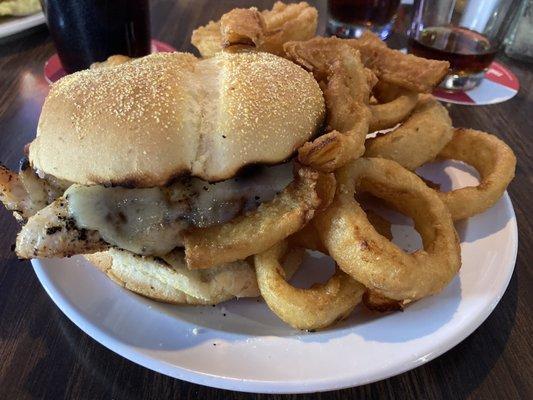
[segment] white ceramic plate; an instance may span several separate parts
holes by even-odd
[[[390,377],[421,365],[447,351],[472,333],[489,315],[503,295],[513,271],[517,250],[517,226],[510,198],[506,195],[489,211],[456,225],[462,241],[463,265],[459,275],[437,296],[421,300],[401,312],[384,315],[371,314],[359,306],[348,320],[325,332],[305,333],[287,327],[271,313],[263,302],[253,299],[236,300],[216,307],[181,307],[156,303],[131,293],[116,285],[82,258],[33,261],[36,273],[47,292],[64,313],[78,326],[101,344],[132,361],[163,374],[204,385],[241,391],[287,393],[323,391],[359,385]],[[456,163],[446,166],[447,175],[433,165],[425,168],[424,175],[432,177],[446,186],[472,184],[476,180]],[[417,237],[412,235],[407,219],[395,216],[393,234],[407,247],[416,245]],[[324,274],[317,256],[310,256],[304,280]]]
[[[20,32],[34,27],[45,23],[46,22],[44,14],[42,12],[38,12],[38,13],[26,16],[20,17],[0,17],[0,38],[6,37]]]

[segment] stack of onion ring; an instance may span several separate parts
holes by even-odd
[[[305,3],[286,5],[278,1],[272,10],[237,9],[195,31],[192,42],[207,58],[219,51],[267,51],[291,60],[310,72],[320,84],[326,104],[327,116],[323,134],[295,150],[298,162],[294,181],[271,201],[223,225],[192,229],[184,234],[184,251],[172,258],[155,259],[140,276],[131,276],[127,267],[131,260],[108,265],[106,272],[123,285],[148,297],[154,297],[152,284],[161,286],[162,301],[196,304],[216,303],[236,297],[261,295],[275,314],[295,329],[320,330],[348,316],[360,302],[372,310],[385,311],[398,310],[424,297],[438,293],[454,278],[461,266],[460,246],[453,222],[484,212],[496,203],[514,176],[516,158],[508,146],[493,135],[465,128],[454,129],[446,108],[429,94],[445,75],[449,66],[448,62],[424,59],[390,49],[375,35],[366,32],[360,39],[313,38],[317,20],[317,10]],[[416,175],[416,169],[431,161],[451,159],[470,164],[480,173],[480,184],[443,193],[438,187]],[[359,203],[366,193],[413,219],[415,228],[421,235],[423,248],[409,254],[392,242],[390,223]],[[304,289],[294,287],[288,281],[301,261],[305,249],[319,251],[333,258],[337,266],[334,274],[327,282]],[[237,285],[221,284],[220,277],[235,279]],[[371,139],[367,134],[387,129]]]
[[[310,175],[313,170],[323,173],[321,180],[315,177],[314,194],[296,195],[286,193],[253,213],[224,226],[193,230],[185,236],[185,254],[188,268],[211,268],[216,261],[232,262],[253,255],[258,287],[268,306],[284,321],[294,328],[312,330],[324,328],[346,317],[360,301],[368,308],[379,311],[399,310],[414,301],[439,292],[455,277],[461,265],[459,240],[452,222],[483,212],[499,199],[514,175],[516,161],[511,149],[495,136],[468,129],[454,129],[446,108],[428,94],[446,74],[448,63],[422,59],[390,49],[374,35],[367,33],[359,39],[348,40],[316,37],[308,40],[284,42],[282,53],[279,47],[273,52],[284,56],[311,72],[323,90],[327,111],[325,133],[298,149],[298,160]],[[325,283],[306,289],[296,288],[286,281],[291,277],[282,266],[284,258],[302,254],[304,248],[330,255],[337,265],[335,274]],[[426,163],[443,159],[454,159],[470,164],[480,173],[479,186],[458,189],[444,194],[438,187],[416,175],[415,170]],[[423,248],[408,254],[392,242],[390,223],[370,210],[365,211],[357,200],[368,193],[398,211],[412,217],[415,228],[421,235]],[[244,11],[235,11],[230,18],[222,18],[222,37],[229,38],[233,33],[232,51],[266,50],[262,43],[269,34],[268,29],[263,33],[261,19],[235,18]],[[264,233],[262,243],[250,242],[251,231]],[[383,131],[372,138],[366,139],[368,132]],[[325,176],[334,171],[336,183]],[[222,40],[220,48],[231,48]],[[229,243],[226,237],[241,238]]]

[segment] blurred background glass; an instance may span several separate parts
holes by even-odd
[[[441,87],[450,90],[468,90],[477,86],[481,81],[485,72],[502,46],[507,32],[520,6],[521,0],[415,0],[413,20],[410,32],[409,46],[412,53],[424,57],[449,61],[451,68],[450,74],[443,80]]]
[[[42,7],[47,19],[47,24],[56,47],[63,68],[69,73],[88,68],[94,62],[103,61],[112,55],[119,54],[135,57],[146,55],[150,53],[150,29],[149,0],[41,0]]]
[[[525,61],[533,62],[533,0],[523,0],[513,27],[511,29],[507,39],[507,44],[504,52],[510,57]]]
[[[379,35],[382,39],[386,39],[391,33],[395,17],[400,4],[400,0],[328,0],[328,9],[329,17],[327,29],[329,34],[341,37],[359,37],[364,30],[370,30]]]

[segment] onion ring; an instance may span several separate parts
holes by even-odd
[[[366,150],[364,156],[384,158],[395,161],[407,169],[414,170],[425,163],[433,160],[451,139],[453,134],[452,123],[447,111],[440,103],[431,96],[423,95],[420,99],[412,114],[402,125],[390,132],[367,140],[365,144]]]
[[[271,201],[260,205],[257,210],[238,217],[226,223],[202,228],[193,228],[185,233],[183,239],[187,264],[190,269],[207,268],[224,263],[235,261],[266,250],[300,229],[313,217],[315,210],[327,206],[330,188],[336,184],[333,175],[320,173],[307,168],[303,167],[297,170],[296,179]]]
[[[199,27],[192,32],[191,42],[199,51],[202,57],[210,57],[230,46],[236,47],[243,46],[274,54],[284,57],[283,43],[290,41],[311,39],[315,34],[317,26],[318,12],[315,8],[304,2],[293,4],[285,4],[278,1],[273,5],[272,9],[259,12],[254,8],[248,9],[234,9],[223,15],[220,21],[210,21],[207,25]]]
[[[223,15],[220,21],[221,44],[223,48],[239,45],[254,47],[258,47],[264,42],[264,33],[266,30],[266,25],[263,17],[259,11],[254,7],[247,9],[236,8]]]
[[[418,93],[401,88],[389,90],[386,86],[393,86],[380,81],[374,88],[373,94],[381,104],[373,104],[369,106],[372,116],[370,121],[369,132],[391,128],[395,126],[406,119],[413,110],[417,104],[419,96]],[[382,92],[396,92],[393,97]]]
[[[329,255],[327,248],[323,244],[316,228],[312,222],[310,222],[297,232],[292,235],[288,238],[290,245],[297,247],[302,247]],[[391,227],[391,223],[372,210],[367,210],[366,214],[369,221],[378,233],[390,240],[392,239]]]
[[[449,62],[438,60],[432,60],[415,56],[412,54],[405,54],[398,50],[394,50],[387,47],[386,43],[375,34],[365,31],[361,37],[357,39],[337,39],[348,43],[351,47],[360,51],[362,60],[365,66],[373,71],[380,80],[420,93],[430,93],[440,82],[448,72]]]
[[[324,284],[319,284],[307,289],[295,288],[286,281],[279,260],[285,253],[289,247],[286,241],[280,243],[263,253],[255,255],[254,259],[259,289],[269,308],[284,321],[296,329],[311,330],[324,328],[339,320],[346,318],[360,301],[365,290],[363,286],[338,269],[332,277]]]
[[[376,84],[372,89],[372,94],[375,99],[380,103],[385,103],[393,101],[396,98],[406,89],[384,81],[378,80]]]
[[[369,289],[377,292],[381,295],[394,300],[415,300],[438,292],[451,281],[460,268],[460,250],[458,238],[449,211],[434,191],[426,186],[422,180],[393,161],[382,159],[362,158],[352,162],[336,172],[339,185],[335,199],[328,209],[318,215],[313,221],[324,244],[340,268]],[[369,222],[363,210],[354,199],[355,190],[370,193],[390,203],[401,212],[412,217],[416,228],[422,238],[424,249],[408,254],[378,233]]]
[[[300,147],[298,151],[298,159],[302,164],[311,166],[320,171],[331,172],[353,159],[360,157],[364,151],[364,144],[371,116],[368,106],[370,95],[370,89],[375,83],[375,77],[364,68],[357,52],[345,44],[332,38],[315,38],[305,42],[290,42],[283,45],[288,58],[313,73],[323,89],[327,110],[327,133]]]
[[[310,222],[301,229],[289,237],[288,240],[291,246],[304,248],[315,251],[318,251],[324,254],[329,255],[327,250],[322,243],[322,242],[314,225]]]
[[[289,237],[289,242],[291,246],[304,247],[311,250],[318,251],[324,254],[328,255],[328,251],[324,246],[321,241],[317,230],[312,223],[308,223],[304,228]],[[362,297],[363,304],[370,310],[381,312],[403,310],[404,306],[403,301],[393,300],[387,298],[374,291],[367,290]],[[385,219],[371,209],[365,210],[368,220],[379,234],[392,241],[391,223]]]
[[[516,158],[511,148],[505,143],[493,135],[472,129],[456,128],[453,132],[453,138],[438,155],[438,159],[452,159],[462,161],[474,167],[480,173],[480,182],[477,186],[458,189],[447,192],[438,191],[438,195],[450,211],[454,220],[460,220],[483,212],[494,205],[502,196],[515,174]]]
[[[362,300],[363,304],[369,309],[374,311],[383,312],[403,310],[405,303],[400,300],[392,300],[385,297],[374,291],[368,290],[364,293]],[[391,225],[389,221],[382,217],[371,209],[365,211],[368,220],[377,232],[378,233],[389,240],[392,240],[393,237],[391,229]],[[373,201],[377,200],[374,196]]]

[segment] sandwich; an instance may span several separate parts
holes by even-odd
[[[331,174],[321,173],[291,161],[298,148],[321,132],[325,116],[324,98],[318,84],[311,74],[290,61],[272,54],[257,52],[221,52],[208,59],[199,59],[190,54],[177,52],[156,54],[106,67],[95,68],[70,75],[53,84],[43,106],[36,135],[18,173],[0,167],[0,199],[23,225],[14,249],[21,259],[86,255],[113,279],[132,290],[162,301],[199,304],[216,303],[233,297],[259,294],[253,269],[245,258],[267,249],[300,229],[327,200],[325,185],[334,186]]]

